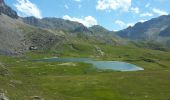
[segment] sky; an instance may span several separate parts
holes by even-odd
[[[68,20],[80,22],[81,23],[88,27],[90,27],[94,25],[100,25],[106,28],[106,29],[115,31],[123,29],[133,25],[138,22],[144,22],[147,20],[163,15],[168,15],[170,12],[170,8],[169,3],[170,5],[170,0],[5,0],[5,2],[15,10],[16,10],[19,15],[19,16],[23,17],[30,16],[34,16],[38,18],[50,17],[54,17],[61,18]]]

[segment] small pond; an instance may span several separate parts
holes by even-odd
[[[89,63],[93,65],[95,67],[102,70],[107,70],[122,71],[137,71],[144,70],[144,69],[133,64],[128,63],[124,62],[116,61],[98,61],[87,58],[48,58],[44,59],[36,60],[37,61],[52,62],[64,62],[62,63],[67,62],[80,62]]]

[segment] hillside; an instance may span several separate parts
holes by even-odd
[[[90,51],[91,51],[96,48],[95,45],[98,44],[103,44],[115,46],[124,45],[131,45],[143,48],[148,48],[160,50],[164,50],[162,44],[170,44],[169,39],[170,41],[169,34],[169,26],[170,16],[162,16],[143,23],[137,23],[134,27],[130,27],[126,29],[120,31],[116,34],[115,32],[111,31],[110,31],[99,25],[96,25],[91,27],[87,27],[80,23],[59,18],[49,17],[40,19],[33,17],[23,17],[25,18],[18,17],[17,13],[9,7],[7,6],[3,0],[1,0],[0,3],[0,14],[1,12],[0,19],[1,23],[0,24],[0,33],[1,39],[0,48],[1,54],[20,54],[33,49],[35,51],[43,51],[45,50],[49,52],[52,51],[56,52],[55,51],[55,50],[64,51],[64,49],[73,49],[74,45],[78,44],[80,45],[84,45],[83,41],[84,43],[85,41],[88,46],[93,47]],[[148,40],[150,42],[143,44],[139,42],[132,43],[129,41],[122,38],[126,38],[132,40]],[[158,42],[161,44],[157,45],[157,43]],[[67,48],[62,47],[65,45]]]
[[[7,16],[3,14],[1,14],[0,17],[0,53],[3,54],[18,54],[31,50],[33,47],[37,49],[38,50],[48,49],[50,46],[60,40],[60,37],[53,33],[49,32],[49,31],[36,28],[35,28],[24,23],[18,19],[14,19]]]
[[[4,0],[0,0],[0,100],[170,100],[170,50],[165,44],[170,44],[170,15],[152,19],[143,23],[138,23],[134,26],[117,32],[110,31],[99,25],[88,27],[78,22],[66,20],[59,18],[50,17],[39,19],[35,17],[21,17],[17,15],[16,11],[15,11],[5,4]],[[71,1],[73,1],[76,5],[87,1],[87,4],[91,3],[93,1],[85,0],[66,0],[64,1],[69,1],[70,5],[65,5],[67,11],[71,10]],[[20,6],[27,5],[32,11],[32,6],[37,7],[29,0],[17,0]],[[53,0],[54,6],[58,5],[63,6],[55,1],[63,2],[64,0]],[[100,0],[98,3],[102,4],[103,9],[103,3],[107,3],[107,0]],[[42,4],[45,2],[52,2],[46,0],[42,1],[36,0]],[[64,13],[59,9],[55,9],[55,12]],[[118,4],[121,0],[114,0]],[[83,19],[82,20],[92,21],[87,18]],[[53,14],[54,8],[50,5]],[[84,10],[88,12],[90,6],[89,7]],[[99,19],[106,24],[104,19]],[[107,6],[114,6],[111,4],[107,4]],[[111,0],[108,3],[115,3]],[[48,7],[44,9],[48,11]],[[76,13],[81,14],[77,10]],[[86,14],[86,12],[82,12],[82,14]],[[19,1],[23,2],[20,5]]]
[[[13,18],[17,19],[18,17],[17,13],[15,12],[17,11],[15,11],[9,7],[9,6],[5,4],[4,0],[0,0],[0,15],[3,13],[4,14],[12,18]]]
[[[132,27],[128,27],[128,28],[117,32],[120,37],[126,38],[134,40],[158,40],[159,42],[159,37],[166,37],[168,36],[169,38],[170,34],[169,30],[170,28],[170,15],[164,15],[157,18],[154,18],[148,21],[142,23],[140,22],[136,24]]]
[[[80,23],[62,19],[58,18],[46,18],[40,19],[33,17],[26,17],[24,18],[18,17],[17,13],[9,7],[7,6],[3,0],[1,0],[0,5],[0,9],[1,13],[0,18],[0,54],[11,55],[21,54],[26,52],[29,51],[47,51],[45,52],[55,51],[56,49],[60,51],[64,51],[64,49],[68,49],[69,50],[73,48],[72,46],[77,44],[84,45],[83,41],[88,41],[87,44],[88,46],[93,47],[90,51],[91,51],[95,48],[95,44],[100,44],[100,43],[104,44],[113,45],[120,45],[124,44],[124,41],[123,41],[112,32],[107,30],[100,26],[94,26],[90,28],[85,27],[84,25]],[[64,44],[66,47],[68,48],[64,48]],[[72,40],[78,40],[76,41],[72,42],[74,41]]]
[[[22,19],[24,20],[23,21],[26,23],[36,27],[48,29],[54,30],[57,31],[55,30],[62,31],[72,33],[87,33],[85,34],[91,33],[88,29],[88,28],[84,26],[84,25],[80,23],[67,20],[66,20],[59,18],[46,18],[40,19],[33,17],[26,17]]]
[[[34,17],[26,17],[22,18],[24,23],[37,27],[41,28],[48,29],[55,31],[61,31],[71,34],[75,34],[79,33],[90,36],[99,36],[112,35],[116,37],[117,36],[113,33],[115,32],[110,31],[99,25],[95,25],[91,27],[89,27],[89,28],[78,22],[77,22],[66,20],[59,18],[55,18],[51,17],[39,19]]]

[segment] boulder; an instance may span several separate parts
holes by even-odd
[[[9,100],[8,97],[6,97],[4,93],[0,93],[0,100]]]

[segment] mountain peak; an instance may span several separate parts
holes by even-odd
[[[3,4],[4,2],[4,0],[0,0],[0,4]]]
[[[15,11],[11,8],[5,4],[4,0],[0,0],[0,15],[2,13],[12,18],[13,18],[17,19],[18,17],[17,13],[15,12],[17,11]]]
[[[127,38],[135,40],[152,40],[159,39],[160,35],[162,37],[170,36],[170,15],[165,15],[155,18],[152,19],[142,23],[140,22],[136,23],[133,27],[129,27],[126,29],[119,31],[118,34],[120,37]]]

